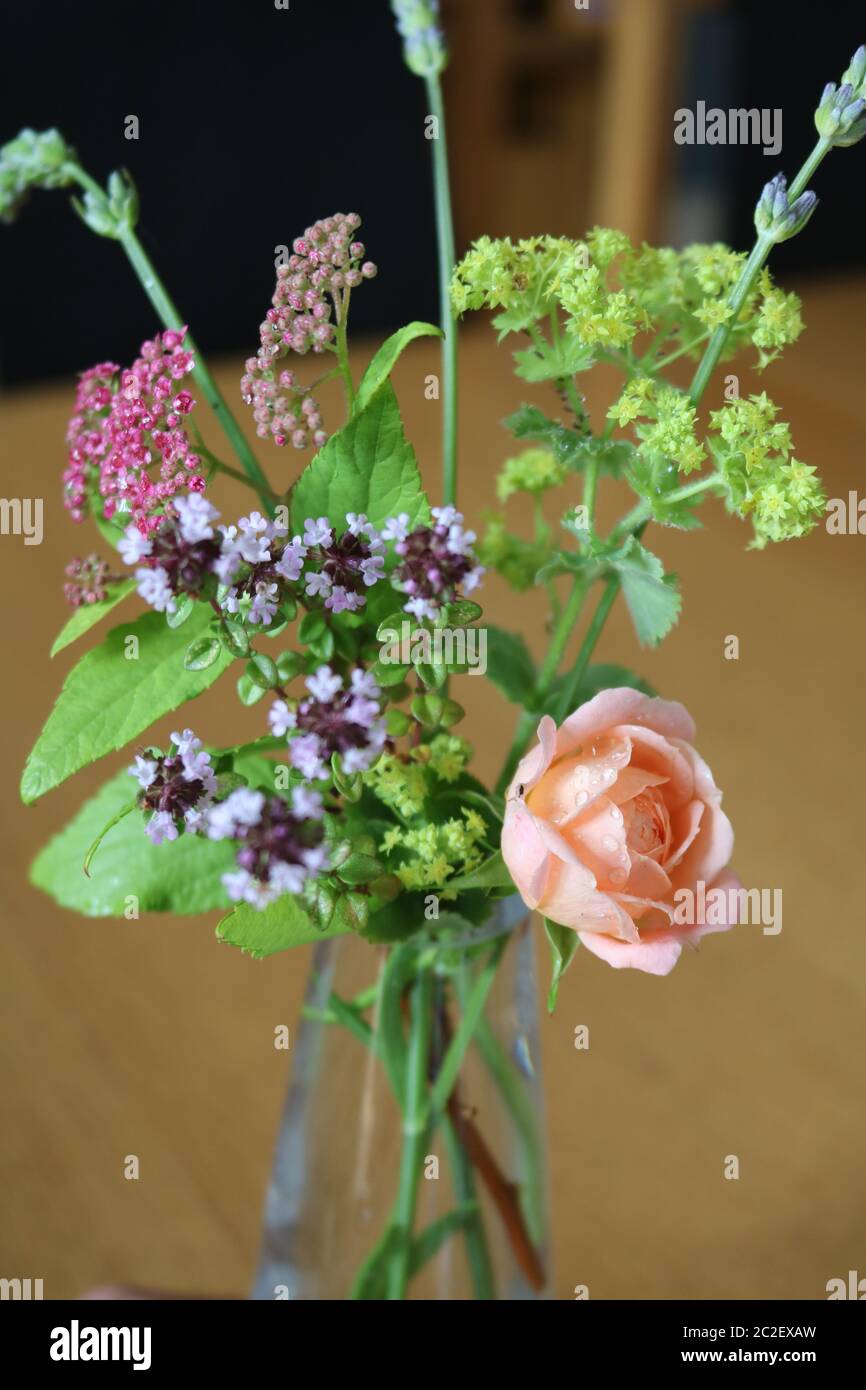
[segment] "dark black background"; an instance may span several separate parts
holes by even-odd
[[[60,127],[97,179],[119,165],[129,166],[141,193],[140,237],[206,351],[253,351],[272,289],[274,246],[288,242],[315,217],[356,209],[365,220],[361,234],[381,276],[352,301],[355,329],[387,329],[408,318],[436,317],[429,146],[420,133],[426,105],[422,83],[404,70],[387,0],[290,0],[290,10],[276,10],[272,0],[146,0],[145,4],[32,0],[3,9],[0,49],[5,55],[0,103],[0,142],[24,125]],[[853,49],[866,34],[866,11],[861,4],[743,0],[695,21],[678,87],[691,100],[784,108],[784,147],[779,161],[750,148],[679,151],[678,176],[727,175],[728,201],[717,232],[743,247],[750,245],[752,207],[762,184],[781,165],[790,176],[813,143],[812,111],[825,81],[838,79]],[[117,244],[95,236],[71,214],[65,193],[36,194],[13,227],[0,227],[0,379],[12,382],[70,373],[106,357],[127,362],[158,325]],[[806,234],[778,250],[774,268],[831,268],[862,264],[866,142],[830,155],[815,181],[822,203]],[[124,140],[124,117],[139,116],[140,140]],[[521,5],[543,17],[542,0]],[[484,55],[478,54],[478,82],[484,82]]]

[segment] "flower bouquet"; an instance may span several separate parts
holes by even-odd
[[[608,965],[667,975],[685,947],[742,919],[743,889],[729,867],[734,839],[712,773],[695,749],[692,717],[625,668],[592,663],[609,612],[621,596],[641,644],[659,644],[680,616],[679,585],[647,543],[651,526],[699,527],[697,508],[711,496],[752,524],[754,547],[806,535],[826,505],[814,468],[795,458],[789,428],[768,395],[706,394],[716,366],[751,346],[765,369],[803,329],[797,297],[774,286],[766,264],[773,245],[800,232],[816,208],[807,184],[827,153],[866,134],[866,47],[816,110],[817,144],[790,186],[779,173],[762,190],[748,256],[720,244],[655,249],[598,226],[583,238],[479,239],[458,262],[453,247],[440,75],[447,59],[434,2],[393,0],[406,60],[430,96],[442,322],[410,322],[386,340],[357,379],[346,344],[351,298],[376,276],[354,213],[317,220],[277,256],[275,290],[238,390],[263,447],[313,453],[301,470],[263,469],[136,235],[137,199],[130,176],[116,171],[101,187],[58,131],[24,131],[0,151],[0,212],[8,221],[33,188],[76,188],[75,209],[95,233],[120,242],[162,325],[129,368],[105,361],[82,374],[69,430],[63,495],[72,520],[94,525],[111,560],[92,554],[70,562],[65,594],[73,610],[51,653],[67,648],[112,614],[120,621],[73,666],[23,771],[22,798],[30,804],[92,761],[129,746],[132,758],[36,858],[32,880],[64,905],[93,917],[224,910],[217,937],[260,959],[308,942],[317,944],[271,1191],[258,1293],[264,1297],[535,1297],[549,1285],[533,990],[531,915],[536,913],[551,953],[550,1009],[580,943]],[[461,317],[487,309],[523,383],[550,391],[547,406],[519,403],[504,424],[516,441],[497,481],[498,503],[480,539],[457,509],[457,331]],[[440,336],[443,461],[440,496],[427,498],[389,376],[405,346],[422,335]],[[487,677],[520,711],[497,785],[476,779],[459,699],[461,677],[483,661]],[[167,747],[147,743],[146,730],[226,676],[262,717],[256,738],[217,748],[181,717]],[[550,599],[546,655],[537,667],[521,634],[484,624],[479,589],[501,579],[518,591],[538,584]],[[580,381],[599,362],[618,368],[622,381],[603,418],[591,422]],[[596,494],[606,479],[633,494],[621,519],[604,535],[596,524]],[[248,514],[224,521],[215,500],[221,474],[250,486]],[[345,421],[326,421],[316,393],[332,377],[345,387]],[[231,456],[199,430],[197,401],[210,404]],[[512,528],[507,503],[525,497],[535,517],[530,537]],[[665,376],[680,358],[695,364],[687,389]],[[136,592],[151,610],[132,618],[120,606]]]

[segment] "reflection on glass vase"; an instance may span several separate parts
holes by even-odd
[[[316,947],[266,1203],[264,1245],[253,1297],[261,1299],[528,1299],[544,1297],[549,1281],[546,1233],[546,1175],[531,917],[518,897],[493,902],[491,917],[480,927],[430,923],[431,932],[395,946],[373,946],[353,934],[321,943]]]

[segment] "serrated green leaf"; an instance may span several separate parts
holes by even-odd
[[[365,513],[374,526],[382,526],[389,517],[406,512],[412,527],[429,519],[429,504],[423,491],[414,450],[405,438],[395,394],[386,380],[374,393],[365,408],[353,416],[346,426],[331,437],[298,479],[292,494],[292,514],[295,530],[302,531],[306,518],[327,516],[340,533],[345,527],[347,512]]]
[[[143,813],[134,810],[107,831],[90,867],[90,878],[84,874],[84,857],[108,822],[126,807],[137,784],[124,770],[111,779],[38,854],[30,869],[31,882],[66,908],[93,917],[124,917],[131,896],[137,898],[140,912],[169,912],[185,915],[226,907],[229,901],[221,883],[221,875],[234,867],[234,847],[230,841],[211,841],[201,836],[185,835],[172,842],[154,846],[145,834]]]
[[[524,707],[532,693],[536,680],[536,672],[533,660],[522,636],[492,625],[487,625],[487,676],[509,700]]]
[[[357,391],[354,409],[355,413],[365,408],[377,391],[390,375],[399,357],[408,344],[419,337],[428,336],[443,336],[440,327],[421,321],[412,321],[390,336],[382,345],[368,364]]]
[[[238,947],[255,958],[260,959],[289,948],[335,937],[346,933],[351,929],[333,916],[326,930],[318,930],[298,898],[290,894],[284,894],[273,903],[260,911],[243,902],[219,922],[216,933],[219,940]]]
[[[135,579],[128,579],[110,587],[105,599],[91,604],[82,605],[72,613],[51,647],[50,654],[52,658],[59,652],[83,635],[93,627],[135,589]]]
[[[557,343],[541,340],[528,349],[520,350],[513,353],[516,374],[529,383],[538,383],[569,378],[592,367],[595,362],[594,353],[575,336],[566,336]]]
[[[21,783],[21,798],[29,804],[87,765],[127,744],[157,720],[203,692],[223,673],[230,659],[224,652],[206,671],[187,671],[183,665],[183,654],[191,632],[203,632],[210,620],[210,611],[202,604],[181,633],[172,633],[159,613],[148,612],[130,623],[113,628],[101,644],[86,653],[67,676],[54,707],[26,763]],[[125,644],[129,637],[138,639],[138,659],[126,659]]]
[[[572,961],[581,940],[576,931],[544,918],[544,926],[552,955],[552,974],[547,1003],[548,1011],[552,1014],[555,1008],[560,983],[562,978]]]
[[[630,537],[622,549],[610,557],[608,563],[617,574],[640,642],[653,645],[661,641],[677,621],[681,606],[681,596],[677,588],[676,575],[665,575],[661,560],[640,544],[635,537]]]

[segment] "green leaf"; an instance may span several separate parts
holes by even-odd
[[[587,456],[582,458],[586,453],[586,441],[584,436],[545,415],[538,407],[525,404],[502,422],[516,438],[533,440],[544,444],[551,450],[558,461],[570,468],[584,467]]]
[[[335,937],[347,933],[351,928],[335,914],[326,930],[318,930],[297,897],[290,894],[284,894],[267,907],[260,911],[245,903],[239,905],[218,923],[217,936],[219,940],[238,947],[256,959],[261,959],[292,947]]]
[[[223,653],[223,647],[218,637],[212,632],[196,639],[190,643],[184,655],[183,664],[185,670],[193,672],[200,672],[206,670],[215,664]]]
[[[114,519],[106,519],[99,511],[95,511],[92,518],[98,530],[105,541],[116,550],[124,534],[125,528],[131,521],[130,512],[118,513]]]
[[[249,634],[242,623],[232,618],[224,618],[222,642],[232,655],[242,658],[248,656],[250,649]]]
[[[111,779],[38,854],[30,870],[31,882],[66,908],[93,917],[124,917],[131,896],[137,897],[140,912],[170,912],[183,915],[198,913],[229,905],[220,877],[234,866],[234,847],[230,841],[211,841],[199,836],[183,835],[176,840],[154,847],[144,831],[144,816],[136,809],[108,829],[106,824],[126,810],[136,784],[124,770]],[[83,868],[85,857],[103,831],[105,836],[86,876]]]
[[[193,612],[195,601],[191,595],[185,594],[177,600],[174,609],[166,611],[166,621],[169,627],[173,629],[179,628],[186,622]]]
[[[72,613],[51,647],[50,654],[52,658],[59,652],[86,633],[135,589],[135,579],[128,579],[110,587],[106,598],[91,604],[82,605]]]
[[[628,481],[635,492],[649,503],[653,519],[660,524],[686,530],[701,529],[702,523],[694,511],[695,499],[684,499],[674,502],[668,500],[670,494],[676,491],[682,484],[682,476],[676,464],[659,453],[643,449],[639,452],[634,451],[627,474]]]
[[[483,611],[480,605],[471,600],[459,599],[446,605],[442,614],[441,619],[437,621],[436,626],[447,626],[452,628],[465,627],[475,623],[482,615]]]
[[[252,706],[264,697],[267,692],[266,688],[256,683],[244,672],[238,679],[236,685],[238,697],[243,706]]]
[[[536,673],[533,660],[522,636],[492,625],[487,625],[487,678],[511,701],[523,707],[530,698],[536,684]]]
[[[552,380],[561,380],[590,369],[596,361],[591,348],[587,348],[576,336],[567,336],[555,344],[543,339],[530,348],[513,352],[516,374],[529,383],[539,383]]]
[[[630,537],[622,549],[610,557],[609,563],[619,576],[623,592],[640,642],[653,645],[659,643],[676,623],[681,607],[681,596],[678,590],[676,575],[665,575],[661,560],[640,544],[635,537]]]
[[[102,643],[87,653],[68,674],[54,707],[28,759],[21,781],[21,795],[26,804],[34,801],[86,765],[126,745],[159,718],[204,692],[224,671],[230,659],[226,653],[205,671],[185,671],[181,656],[191,631],[203,632],[210,621],[210,611],[201,604],[182,634],[172,633],[159,613],[146,613],[130,623],[112,629]],[[126,658],[126,641],[133,636],[138,640],[138,658]]]
[[[552,972],[551,983],[547,1001],[548,1011],[552,1014],[555,1008],[560,983],[573,958],[580,943],[580,939],[576,931],[544,918],[544,927],[551,948],[552,958]]]
[[[245,674],[251,682],[266,690],[272,689],[281,683],[276,663],[265,653],[253,651],[245,669]]]
[[[345,427],[332,436],[300,476],[293,490],[292,514],[295,530],[303,530],[305,519],[327,516],[338,531],[343,531],[347,512],[365,513],[374,526],[382,526],[388,517],[405,511],[412,527],[429,518],[429,504],[423,491],[414,450],[405,438],[395,395],[387,380],[377,389],[364,409],[354,415]]]
[[[412,321],[389,337],[383,344],[368,364],[358,388],[354,409],[356,413],[367,406],[375,393],[390,375],[398,358],[409,343],[422,336],[442,336],[441,329],[434,325],[421,321]]]
[[[497,851],[476,869],[467,874],[447,881],[447,888],[462,891],[483,888],[513,887],[513,880],[504,862],[501,851]]]

